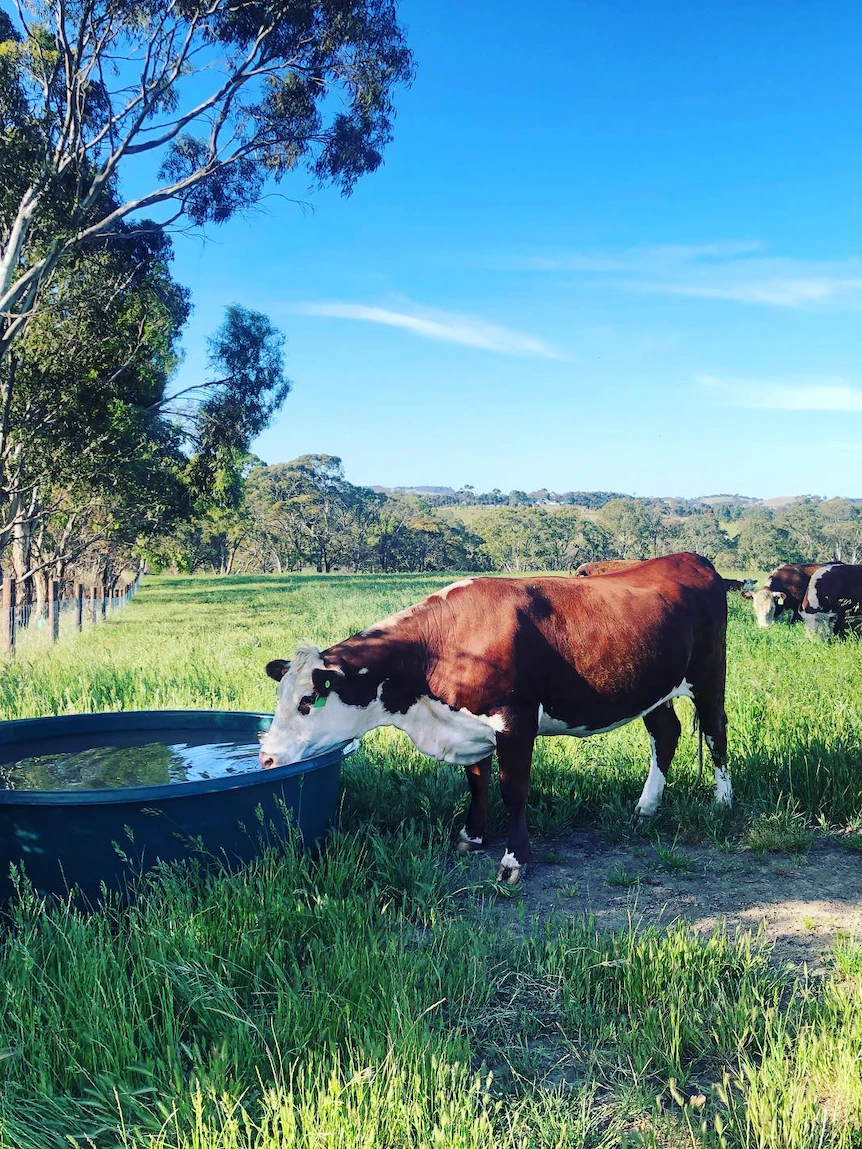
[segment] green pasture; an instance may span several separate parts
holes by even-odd
[[[44,906],[25,891],[7,926],[0,955],[0,1146],[33,1149],[80,1145],[194,1149],[389,1146],[537,1149],[590,1146],[723,1146],[768,1149],[862,1146],[862,949],[843,938],[824,979],[776,964],[760,940],[718,932],[704,939],[687,928],[598,932],[590,921],[554,914],[539,921],[516,913],[481,862],[455,860],[450,843],[466,802],[461,772],[423,758],[395,731],[372,734],[346,767],[340,829],[319,859],[280,849],[237,875],[206,876],[181,870],[156,874],[134,906],[83,916],[70,906]],[[0,718],[154,706],[272,709],[276,690],[262,666],[307,637],[324,646],[452,581],[447,576],[156,578],[108,622],[45,651],[34,646],[0,667]],[[699,779],[688,702],[677,703],[686,733],[652,834],[715,843],[717,850],[807,849],[816,834],[844,835],[862,825],[862,651],[857,642],[813,644],[798,627],[756,631],[748,604],[731,595],[728,707],[735,810],[718,815],[710,803],[710,778]],[[548,840],[577,824],[592,826],[609,841],[633,835],[632,808],[646,776],[647,744],[641,723],[590,740],[546,739],[536,749],[529,817],[534,838]]]

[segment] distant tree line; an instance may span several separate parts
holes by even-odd
[[[709,502],[680,499],[642,499],[593,493],[579,505],[527,495],[498,502],[476,493],[453,502],[448,494],[389,491],[354,485],[347,480],[339,457],[315,453],[271,467],[249,456],[242,469],[240,496],[229,506],[202,505],[174,529],[151,539],[144,551],[150,570],[284,573],[299,570],[367,572],[450,571],[571,571],[582,562],[601,558],[647,558],[679,550],[694,550],[709,557],[722,569],[767,570],[782,562],[836,558],[851,562],[862,559],[862,500],[805,498],[774,510],[750,500]]]

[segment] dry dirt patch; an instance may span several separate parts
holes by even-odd
[[[522,903],[528,918],[553,911],[572,915],[591,914],[599,928],[617,929],[634,920],[637,924],[665,926],[683,919],[705,935],[724,922],[728,930],[761,930],[774,948],[774,961],[807,964],[811,973],[821,973],[837,936],[846,933],[862,937],[862,857],[827,843],[817,843],[806,857],[770,854],[759,857],[741,848],[725,852],[713,846],[656,845],[649,839],[629,845],[609,845],[588,831],[579,831],[552,843],[534,843],[534,861],[518,895],[510,901],[513,917]],[[499,860],[497,847],[479,852],[476,864],[492,866]]]

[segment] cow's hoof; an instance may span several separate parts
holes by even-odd
[[[521,864],[513,854],[507,851],[504,855],[498,868],[496,881],[510,885],[517,885],[526,872],[526,864]]]
[[[456,845],[457,853],[461,856],[465,856],[475,850],[481,848],[483,841],[483,837],[471,837],[463,827],[459,832],[459,839]]]
[[[639,824],[644,824],[652,820],[656,813],[657,809],[650,810],[646,808],[642,808],[640,805],[636,805],[634,813]]]

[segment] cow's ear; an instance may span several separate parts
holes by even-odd
[[[269,662],[265,668],[266,674],[278,683],[286,675],[290,666],[290,662],[282,659],[277,659]]]
[[[312,670],[312,681],[316,696],[315,705],[322,705],[333,690],[344,677],[343,671],[319,667]]]
[[[773,597],[777,603],[784,606],[786,599],[786,594],[783,592],[773,592]]]

